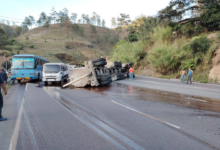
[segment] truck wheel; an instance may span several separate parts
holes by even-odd
[[[48,84],[48,82],[46,81],[44,83],[46,87]]]
[[[108,77],[104,77],[97,80],[100,82],[107,81],[111,79],[111,76],[106,76]]]
[[[106,81],[100,82],[100,85],[108,85],[113,81],[111,79]]]
[[[104,66],[108,63],[105,61],[99,61],[101,62],[93,63],[94,66]]]
[[[98,62],[105,61],[107,60],[103,58],[100,58],[93,60],[92,63],[97,63]]]

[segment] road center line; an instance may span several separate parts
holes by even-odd
[[[187,98],[187,99],[195,101],[203,102],[207,103],[207,101],[205,100],[196,99],[192,98]]]
[[[173,127],[177,129],[180,129],[180,127],[167,122],[160,119],[159,119],[147,114],[134,109],[124,105],[113,100],[111,100],[112,102],[126,108],[133,111],[148,117],[152,119],[163,123]]]
[[[27,89],[28,83],[27,83],[25,91],[23,94],[23,97],[20,107],[18,114],[18,115],[15,126],[12,136],[12,138],[10,144],[9,150],[16,150],[17,143],[18,139],[19,133],[21,122],[22,116],[24,109],[25,97],[24,99],[25,94],[27,91]]]

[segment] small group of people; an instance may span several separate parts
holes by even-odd
[[[181,71],[180,70],[181,82],[185,83],[185,77],[187,74],[187,80],[186,84],[190,83],[191,84],[192,84],[193,72],[193,71],[190,67],[188,71],[188,73],[183,67]]]
[[[2,115],[3,101],[2,91],[4,91],[5,95],[7,95],[7,92],[6,85],[8,77],[7,74],[3,68],[0,68],[0,121],[4,121],[8,119],[6,117],[5,119]]]

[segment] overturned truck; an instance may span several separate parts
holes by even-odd
[[[109,85],[112,81],[111,76],[105,67],[106,63],[107,65],[106,59],[102,58],[97,59],[92,61],[85,61],[84,63],[85,67],[80,68],[76,68],[74,69],[70,72],[68,82],[70,82],[63,86],[65,87],[71,85],[75,87],[95,86],[105,86]]]
[[[106,65],[106,69],[109,74],[111,75],[112,81],[121,80],[128,78],[129,78],[129,71],[130,67],[134,64],[132,63],[127,63],[123,64],[120,62],[115,61],[114,63],[110,62]],[[135,78],[135,75],[134,76]]]

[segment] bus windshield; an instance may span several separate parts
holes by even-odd
[[[60,70],[60,66],[58,65],[44,65],[43,70],[44,73],[58,73]]]
[[[13,58],[12,61],[12,68],[15,69],[33,69],[35,65],[34,64],[34,58]]]

